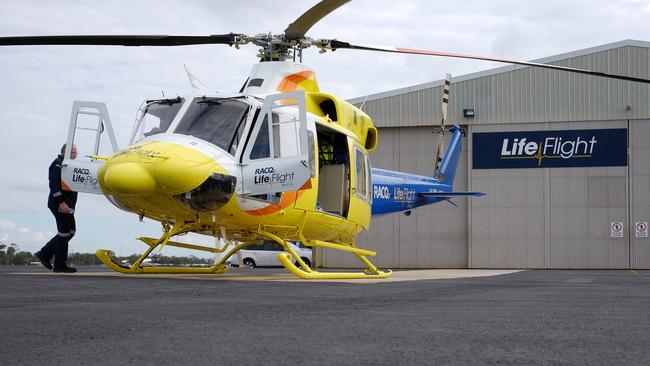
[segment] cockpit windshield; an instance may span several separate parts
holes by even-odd
[[[194,99],[176,129],[174,133],[189,135],[211,143],[234,155],[241,139],[249,109],[249,105],[241,100],[229,98],[208,98],[204,97]]]
[[[183,104],[183,99],[179,97],[172,99],[148,100],[140,110],[136,119],[132,136],[131,143],[146,137],[157,134],[166,132]]]

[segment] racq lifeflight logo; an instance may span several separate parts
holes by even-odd
[[[295,172],[280,173],[276,173],[274,167],[265,167],[261,168],[256,168],[254,174],[254,185],[267,184],[271,185],[276,184],[286,184],[294,181]]]
[[[97,192],[101,190],[98,182],[97,175],[97,168],[74,167],[71,172],[67,170],[61,173],[65,175],[65,182],[70,183],[72,189],[74,190],[85,189]]]
[[[473,133],[473,169],[516,168],[571,167],[606,166],[627,166],[627,129],[599,129],[595,130],[530,131],[489,133]]]

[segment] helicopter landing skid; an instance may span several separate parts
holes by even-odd
[[[190,231],[188,228],[178,227],[171,228],[163,224],[164,233],[162,237],[158,239],[144,237],[138,238],[150,247],[131,266],[125,266],[114,262],[112,258],[114,254],[109,250],[97,250],[96,255],[104,265],[117,272],[127,274],[164,273],[205,274],[213,274],[227,272],[229,268],[224,263],[239,250],[256,243],[255,240],[243,242],[228,250],[231,243],[227,243],[224,248],[215,248],[185,243],[170,241],[171,237]],[[279,236],[264,230],[260,227],[256,233],[281,245],[286,252],[277,255],[278,260],[288,271],[300,278],[305,279],[369,279],[386,278],[392,275],[392,270],[383,271],[376,268],[366,257],[377,255],[373,251],[357,248],[353,244],[349,245],[339,244],[315,240],[306,240],[302,233],[298,231],[297,235],[305,245],[312,247],[316,246],[325,247],[350,252],[357,256],[368,268],[362,272],[321,272],[315,271],[303,261],[297,253]],[[165,245],[214,253],[222,253],[227,252],[214,266],[207,268],[181,267],[143,266],[145,259],[157,248]],[[291,261],[293,257],[296,264]]]
[[[281,253],[277,255],[277,258],[284,267],[290,272],[300,278],[317,280],[322,279],[369,279],[386,278],[392,276],[392,270],[382,271],[376,268],[365,256],[376,256],[375,252],[357,248],[353,246],[344,245],[320,241],[307,241],[301,233],[299,235],[303,243],[308,246],[321,246],[351,252],[357,256],[368,268],[362,272],[321,272],[315,271],[305,263],[295,251],[286,242],[278,236],[260,229],[257,233],[280,244],[287,253]],[[296,264],[292,263],[292,258],[295,259]]]
[[[378,270],[375,272],[366,271],[362,272],[319,272],[311,270],[309,271],[299,268],[291,261],[291,254],[277,254],[278,260],[282,263],[285,268],[293,274],[303,279],[313,279],[317,280],[328,279],[369,279],[386,278],[392,276],[392,270],[384,271]]]
[[[211,253],[221,253],[225,252],[231,244],[227,244],[222,248],[214,248],[178,242],[170,241],[171,237],[187,231],[182,229],[175,228],[170,230],[169,227],[164,227],[164,235],[159,239],[145,237],[137,238],[149,246],[143,255],[133,264],[129,266],[124,266],[114,262],[112,259],[113,253],[109,250],[105,250],[101,249],[96,251],[96,255],[104,265],[115,271],[126,274],[161,273],[209,274],[224,273],[230,269],[224,264],[229,257],[240,249],[255,243],[256,242],[244,242],[236,245],[212,267],[207,268],[185,267],[172,267],[142,266],[142,264],[155,248],[160,246],[161,248],[165,245],[182,248],[203,251]]]
[[[208,268],[178,267],[166,267],[142,266],[134,267],[134,265],[128,267],[115,263],[110,257],[114,254],[109,250],[97,250],[96,255],[104,265],[113,270],[120,273],[129,274],[161,273],[175,273],[198,274],[223,273],[228,271],[228,268],[224,266],[218,265]]]

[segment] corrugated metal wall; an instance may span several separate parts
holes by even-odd
[[[492,169],[488,170],[471,170],[470,175],[471,189],[486,192],[487,196],[470,200],[470,217],[469,258],[468,267],[485,268],[537,268],[544,267],[545,259],[545,200],[547,196],[544,185],[544,169],[524,169],[502,170]],[[504,126],[487,125],[483,126],[471,127],[467,144],[469,146],[470,166],[472,153],[472,132],[482,132],[503,131]],[[545,130],[544,126],[528,124],[505,127],[509,131]]]
[[[637,238],[635,234],[635,228],[632,226],[637,222],[650,222],[650,120],[637,120],[630,122],[630,188],[631,195],[630,204],[629,236],[631,241],[630,260],[630,267],[639,269],[646,268],[650,268],[650,238]]]
[[[523,123],[602,120],[647,118],[650,114],[650,89],[647,84],[643,84],[536,68],[514,68],[513,71],[500,71],[452,83],[450,102],[450,120],[466,124]],[[440,119],[441,86],[366,101],[363,109],[372,117],[378,127],[393,127],[430,125]],[[650,78],[650,48],[635,46],[626,46],[552,62],[554,64]],[[463,119],[462,111],[469,108],[474,109],[476,116],[472,119]],[[510,70],[512,67],[496,70]]]

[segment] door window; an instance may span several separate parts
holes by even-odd
[[[366,200],[368,193],[368,183],[367,160],[364,152],[358,148],[355,147],[355,165],[356,187],[355,185],[357,195]]]
[[[276,114],[274,114],[273,123],[274,157],[278,158],[283,157],[290,157],[300,155],[300,126],[299,121],[295,114],[291,113],[292,114],[277,114],[277,119],[275,118]]]

